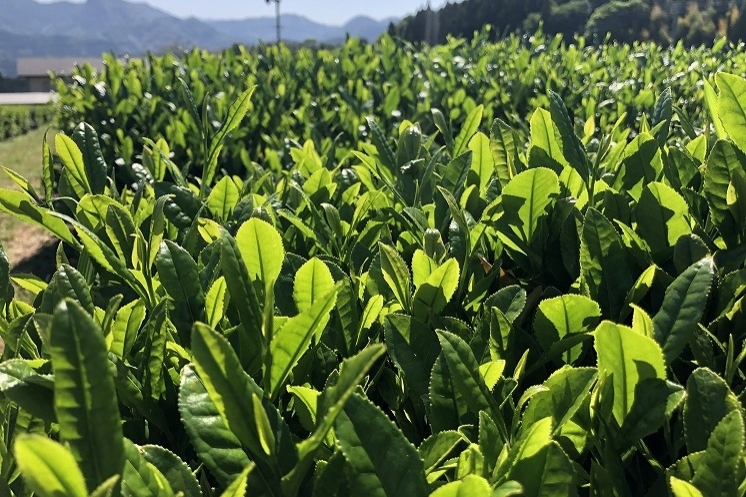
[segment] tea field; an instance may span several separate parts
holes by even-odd
[[[738,496],[746,494],[746,431],[744,423],[746,336],[746,56],[742,47],[718,43],[712,48],[661,47],[653,44],[587,46],[537,34],[488,44],[484,35],[435,47],[417,47],[385,37],[371,46],[352,39],[339,49],[237,48],[216,56],[198,51],[122,63],[109,56],[103,74],[82,67],[68,87],[59,82],[58,133],[40,148],[41,184],[10,172],[16,188],[0,188],[0,212],[45,230],[61,241],[52,280],[10,273],[11,262],[0,248],[0,336],[5,344],[0,363],[0,491],[7,496],[349,496]],[[12,283],[32,294],[32,304],[15,297]]]
[[[51,106],[45,105],[12,105],[4,106],[0,105],[0,142],[22,135],[51,123],[54,117],[54,110]]]

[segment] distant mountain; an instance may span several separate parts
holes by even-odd
[[[281,16],[282,39],[298,42],[313,40],[324,42],[333,42],[341,40],[348,34],[372,41],[376,39],[387,30],[390,23],[399,21],[395,18],[390,18],[379,21],[363,16],[355,17],[342,26],[330,26],[312,21],[302,16],[289,14]],[[275,17],[261,17],[238,20],[204,21],[221,33],[241,43],[250,44],[255,44],[261,41],[266,42],[273,42],[276,37]]]
[[[160,51],[177,46],[216,49],[228,47],[234,43],[251,44],[275,41],[275,17],[267,17],[239,20],[205,21],[194,18],[184,19],[178,18],[144,3],[137,3],[124,0],[88,0],[84,3],[60,2],[42,4],[32,0],[0,0],[0,74],[15,75],[15,59],[19,57],[76,56],[96,56],[109,50],[119,54],[139,54],[149,51]],[[304,17],[295,15],[283,15],[281,19],[283,40],[299,42],[310,40],[328,43],[340,42],[348,34],[372,41],[381,35],[395,19],[375,20],[364,17],[356,17],[343,26],[330,26],[314,22]]]

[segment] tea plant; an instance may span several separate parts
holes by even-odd
[[[101,144],[108,141],[86,123],[55,137],[55,158],[45,144],[43,196],[15,175],[20,191],[0,190],[0,210],[43,227],[62,241],[51,282],[9,273],[9,262],[0,249],[0,333],[5,345],[0,370],[2,401],[0,488],[8,495],[363,495],[674,495],[743,495],[746,489],[742,310],[745,291],[746,79],[720,72],[713,87],[704,86],[707,130],[678,133],[677,93],[664,89],[634,130],[621,118],[590,136],[579,136],[563,99],[552,91],[528,119],[528,145],[504,119],[485,120],[486,108],[476,104],[455,128],[446,111],[431,109],[432,134],[415,121],[401,121],[392,140],[376,118],[365,119],[366,141],[354,149],[318,148],[313,141],[289,144],[288,164],[245,162],[246,176],[224,174],[230,139],[243,131],[257,91],[245,89],[214,124],[210,101],[185,80],[177,82],[187,103],[183,125],[194,132],[193,164],[177,163],[167,139],[143,140],[142,162],[129,164],[137,181],[120,184]],[[32,305],[15,299],[11,281],[35,295]]]

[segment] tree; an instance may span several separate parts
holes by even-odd
[[[746,0],[744,0],[741,4],[740,8],[738,9],[738,13],[732,24],[731,29],[729,32],[729,38],[734,41],[741,40],[746,40]]]
[[[586,0],[568,0],[570,1],[547,2],[546,15],[543,16],[544,28],[545,32],[552,34],[557,33],[562,34],[566,41],[571,42],[575,34],[582,32],[585,26],[591,12],[590,3]]]
[[[607,33],[611,35],[612,39],[622,42],[631,43],[640,38],[643,30],[649,28],[650,18],[650,7],[644,0],[613,0],[593,11],[586,25],[586,35],[595,39],[601,41]]]
[[[268,4],[274,2],[276,7],[276,29],[277,43],[279,44],[281,41],[281,30],[280,7],[280,0],[264,0]]]

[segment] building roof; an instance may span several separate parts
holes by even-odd
[[[81,57],[79,58],[21,58],[17,59],[17,76],[22,77],[47,76],[49,72],[61,75],[70,74],[76,66],[81,66],[87,63],[94,67],[97,70],[101,70],[105,67],[102,58],[87,58]]]

